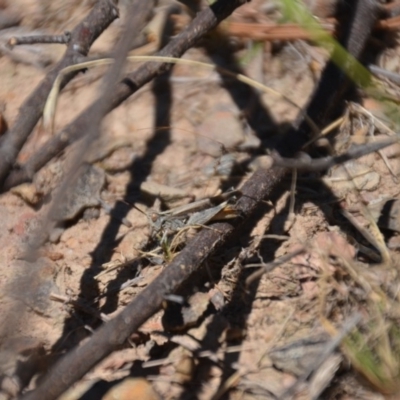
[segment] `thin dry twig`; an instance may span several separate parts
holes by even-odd
[[[62,35],[37,35],[27,36],[11,37],[8,41],[7,45],[11,48],[17,45],[43,44],[68,44],[71,39],[71,32],[67,31]]]
[[[105,322],[109,321],[109,318],[95,309],[85,304],[84,304],[78,300],[73,299],[69,297],[63,296],[55,293],[51,293],[50,296],[50,300],[60,302],[66,305],[70,305],[75,308],[80,310],[87,314],[88,314]]]
[[[274,261],[269,263],[264,263],[264,262],[256,264],[247,264],[246,266],[247,268],[252,267],[260,267],[259,269],[249,276],[246,280],[246,285],[247,287],[253,283],[256,280],[260,279],[265,273],[270,272],[277,267],[289,261],[294,257],[305,252],[306,248],[302,247],[297,250],[285,255]]]
[[[275,153],[272,156],[274,161],[274,165],[285,168],[293,168],[304,171],[322,171],[330,168],[336,165],[341,164],[350,160],[356,159],[371,153],[378,151],[399,141],[399,138],[395,137],[392,137],[385,140],[374,142],[363,145],[356,146],[344,154],[333,156],[322,157],[314,160],[305,153],[301,153],[301,156],[297,158],[284,158]]]
[[[299,385],[307,380],[312,373],[317,370],[334,350],[339,346],[342,341],[357,325],[361,320],[361,313],[355,313],[345,321],[339,333],[328,342],[324,351],[320,354],[318,358],[304,373],[300,378],[279,397],[286,400],[291,399]]]
[[[43,107],[54,82],[60,71],[64,68],[80,61],[87,55],[92,44],[100,35],[118,16],[118,10],[114,0],[99,0],[88,15],[71,32],[71,39],[64,56],[60,61],[45,77],[21,107],[14,125],[2,138],[0,144],[0,187],[2,186],[9,172],[14,165],[19,152],[42,115]],[[62,86],[64,87],[78,72],[66,76]]]

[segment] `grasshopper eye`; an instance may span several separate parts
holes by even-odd
[[[150,217],[151,221],[155,223],[157,221],[158,217],[159,216],[155,213],[152,213]]]

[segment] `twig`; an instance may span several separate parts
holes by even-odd
[[[262,277],[265,273],[270,272],[277,267],[289,261],[294,257],[305,252],[306,248],[302,247],[297,250],[283,256],[270,263],[248,264],[247,263],[246,267],[260,267],[259,269],[249,276],[246,280],[246,288],[250,285],[256,280]]]
[[[303,152],[299,158],[284,158],[275,153],[272,156],[274,161],[274,165],[285,168],[292,168],[300,170],[313,171],[322,171],[350,160],[356,159],[389,146],[399,141],[399,138],[395,137],[388,138],[389,139],[357,146],[345,153],[340,155],[323,157],[317,159],[313,159]]]
[[[382,76],[389,79],[389,80],[399,86],[400,82],[400,75],[397,73],[392,72],[375,65],[369,65],[369,69],[373,74],[378,76]]]
[[[8,40],[7,45],[11,48],[17,45],[44,44],[68,44],[71,39],[71,32],[67,31],[62,35],[36,35],[28,36],[12,37]]]
[[[339,333],[328,342],[323,352],[319,356],[316,361],[311,364],[306,370],[303,375],[299,377],[297,381],[286,390],[285,393],[280,396],[281,399],[285,400],[290,398],[294,395],[297,388],[300,384],[306,381],[313,372],[317,370],[334,350],[339,346],[342,341],[357,325],[361,320],[361,313],[355,313],[345,321]]]
[[[306,40],[312,40],[313,37],[309,30],[294,23],[253,23],[231,22],[224,27],[228,34],[236,37],[250,39],[257,41],[272,41],[276,40],[283,41]],[[400,20],[397,16],[377,21],[375,28],[382,30],[398,30],[400,25]],[[333,18],[328,18],[324,19],[321,19],[321,27],[329,34],[334,35],[336,30],[337,21]],[[183,24],[187,17],[182,15],[178,15],[173,18],[177,24]]]
[[[249,23],[245,23],[231,22],[227,27],[229,34],[243,38],[249,38],[253,40],[262,41],[285,40],[283,41],[304,40],[308,40],[312,39],[312,34],[307,30],[295,24],[281,24]],[[335,30],[335,21],[329,22],[322,21],[321,27],[329,33],[333,34]]]
[[[92,44],[99,36],[118,16],[118,10],[113,0],[99,0],[83,21],[74,28],[71,33],[71,39],[65,54],[59,63],[51,70],[37,87],[31,94],[21,107],[14,125],[1,140],[0,145],[0,187],[2,186],[10,170],[13,166],[20,151],[42,114],[44,104],[55,80],[60,70],[79,61],[82,57],[86,57]],[[63,86],[76,75],[77,72],[67,76],[63,82]]]
[[[73,307],[82,311],[104,322],[106,322],[110,320],[107,316],[101,313],[97,310],[77,300],[64,296],[55,293],[51,293],[50,296],[50,300],[60,302],[64,304],[68,304],[73,306]]]
[[[398,15],[387,19],[379,20],[376,26],[377,28],[387,30],[398,30],[400,25],[400,16]]]
[[[364,227],[350,212],[345,209],[341,210],[342,215],[346,217],[349,221],[359,232],[369,243],[377,249],[379,250],[381,248],[380,244],[373,234],[371,234],[369,230]]]

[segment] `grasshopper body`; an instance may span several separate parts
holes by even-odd
[[[205,225],[216,218],[220,219],[233,218],[237,216],[237,214],[234,209],[231,209],[231,213],[227,212],[225,216],[219,217],[222,211],[227,208],[230,202],[240,197],[241,193],[239,190],[232,190],[220,195],[190,203],[186,205],[162,212],[153,212],[150,219],[155,234],[162,233],[162,237],[161,242],[164,242],[169,234],[176,232],[183,228],[193,226],[200,226]]]

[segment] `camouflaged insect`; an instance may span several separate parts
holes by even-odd
[[[150,222],[153,229],[153,236],[162,235],[161,242],[164,242],[167,236],[185,227],[198,226],[205,225],[212,220],[234,218],[238,215],[235,209],[229,206],[231,201],[235,201],[241,196],[241,192],[237,190],[232,190],[217,196],[202,200],[197,201],[174,209],[162,212],[157,212],[153,211],[149,216]],[[223,213],[224,209],[228,211]]]

